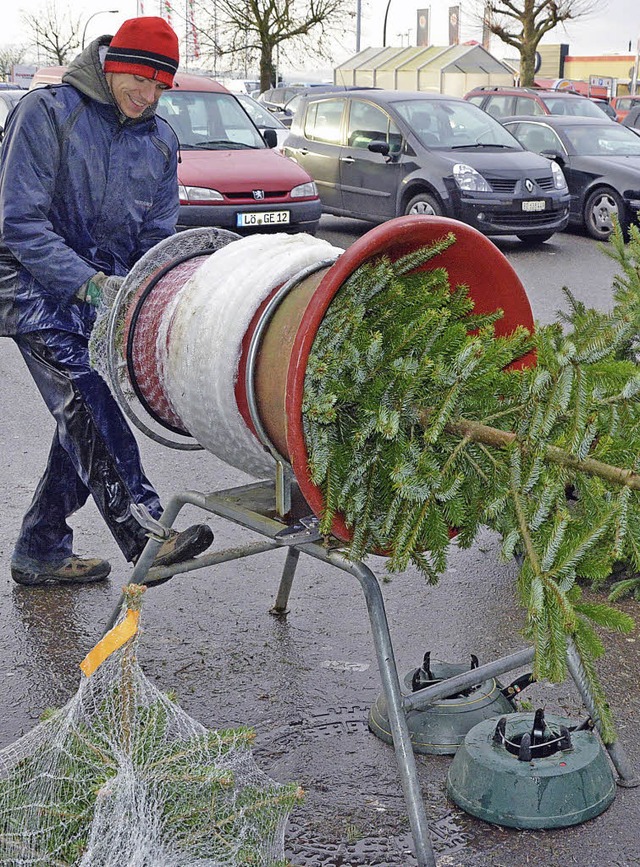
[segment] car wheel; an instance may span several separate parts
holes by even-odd
[[[527,246],[537,246],[549,240],[556,232],[542,232],[528,235],[519,235],[517,236],[521,242]]]
[[[601,188],[591,193],[587,198],[584,209],[584,222],[589,235],[598,240],[608,240],[613,230],[613,215],[622,220],[624,205],[620,196],[613,190],[609,188]]]
[[[415,195],[407,204],[405,210],[405,215],[417,215],[442,216],[444,212],[441,204],[435,196],[425,192]]]

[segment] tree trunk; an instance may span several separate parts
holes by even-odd
[[[536,49],[528,44],[522,44],[520,51],[520,85],[524,87],[530,87],[534,85],[535,81],[535,61]]]
[[[275,76],[275,71],[273,61],[273,45],[269,42],[263,41],[261,46],[260,63],[260,88],[261,92],[266,90],[274,86]]]
[[[535,13],[533,0],[525,0],[522,21],[522,42],[520,48],[520,85],[529,87],[534,85],[535,71],[535,58],[537,46],[540,37],[535,33]]]

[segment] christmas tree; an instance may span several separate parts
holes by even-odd
[[[353,532],[347,554],[357,560],[373,551],[386,553],[389,572],[402,572],[411,562],[433,583],[444,571],[452,534],[462,547],[470,547],[482,525],[500,533],[503,558],[518,557],[521,563],[517,592],[526,613],[526,636],[535,644],[535,676],[560,682],[565,676],[567,640],[577,647],[593,695],[605,743],[616,739],[612,720],[594,665],[604,648],[595,626],[627,632],[634,628],[631,618],[608,604],[582,599],[581,582],[600,583],[611,575],[614,564],[623,560],[633,572],[640,571],[640,402],[640,375],[634,354],[640,325],[640,231],[632,227],[628,246],[618,229],[606,251],[621,265],[614,287],[614,307],[607,313],[585,307],[566,290],[569,312],[531,334],[521,327],[509,336],[497,336],[494,327],[502,312],[476,315],[466,286],[451,286],[445,269],[423,266],[456,241],[453,234],[393,262],[385,256],[363,264],[340,289],[320,326],[307,367],[303,412],[312,481],[323,491],[325,506],[320,529],[328,534],[338,512]],[[640,593],[640,579],[631,577],[614,591]],[[514,362],[533,350],[538,363],[523,369]]]

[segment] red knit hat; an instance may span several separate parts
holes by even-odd
[[[126,20],[112,39],[106,54],[104,65],[104,73],[126,73],[140,76],[161,82],[171,87],[179,62],[178,36],[165,20],[159,17],[144,16]]]

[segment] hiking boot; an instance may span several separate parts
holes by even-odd
[[[101,581],[107,578],[111,570],[111,566],[108,561],[97,558],[82,558],[76,555],[72,555],[58,563],[49,563],[34,561],[17,561],[11,563],[11,576],[16,583],[26,586],[65,585],[85,584]]]
[[[214,534],[208,525],[202,524],[196,524],[180,532],[171,529],[169,537],[161,546],[153,561],[151,568],[164,567],[185,561],[194,558],[208,548],[214,540]]]
[[[156,577],[157,569],[176,564],[193,558],[204,551],[212,544],[214,537],[213,533],[207,525],[200,524],[192,526],[181,532],[171,529],[169,537],[162,545],[143,581],[147,586],[157,586],[168,581],[173,576]]]

